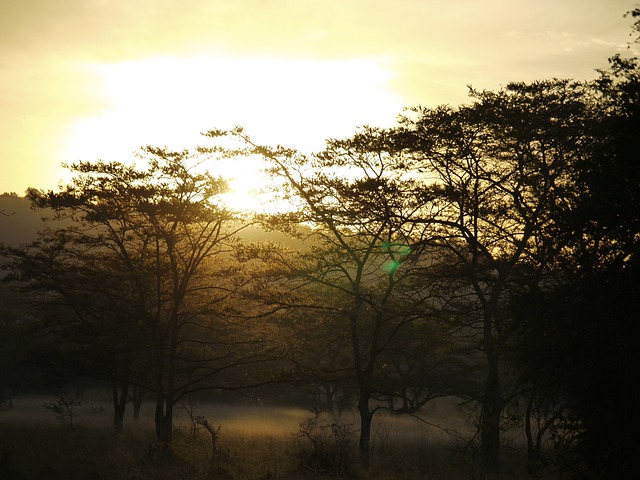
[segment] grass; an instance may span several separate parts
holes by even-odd
[[[169,450],[165,450],[155,442],[150,406],[137,424],[127,418],[124,435],[117,435],[112,428],[109,409],[104,405],[85,404],[78,408],[73,429],[63,425],[41,405],[45,400],[26,399],[14,401],[15,409],[0,411],[0,478],[4,480],[111,479],[141,480],[188,479],[192,480],[209,479],[259,480],[276,479],[315,479],[336,478],[333,473],[312,468],[303,458],[309,447],[294,433],[299,432],[301,422],[311,415],[303,409],[284,408],[215,406],[196,408],[197,414],[206,416],[211,425],[221,426],[215,454],[211,459],[211,436],[202,428],[194,437],[188,415],[179,409],[176,413],[174,440]],[[371,446],[372,460],[368,471],[364,471],[355,460],[355,442],[349,454],[353,460],[351,471],[342,478],[389,480],[442,479],[452,480],[480,478],[477,463],[473,456],[449,448],[450,440],[438,430],[424,426],[409,418],[381,417],[374,427]],[[531,479],[523,470],[524,460],[515,449],[501,471],[484,478],[491,479]],[[341,421],[357,428],[356,420],[346,415]]]

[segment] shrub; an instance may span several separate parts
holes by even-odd
[[[316,473],[324,473],[333,475],[337,477],[348,476],[352,473],[354,444],[355,434],[351,424],[342,424],[336,417],[331,421],[322,421],[320,410],[312,410],[313,415],[299,424],[299,430],[295,435],[299,440],[297,444],[297,458],[302,469]]]
[[[63,425],[68,424],[71,429],[73,426],[74,411],[76,407],[82,405],[80,399],[74,396],[69,396],[58,394],[55,400],[42,404],[43,407],[51,411],[59,418]]]

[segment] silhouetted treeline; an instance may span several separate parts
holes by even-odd
[[[470,104],[412,109],[391,129],[363,128],[350,138],[328,140],[324,151],[309,156],[288,148],[257,145],[241,130],[207,132],[205,146],[179,153],[146,146],[146,168],[117,163],[83,162],[70,166],[75,180],[60,192],[28,191],[31,204],[54,215],[32,243],[1,247],[8,283],[40,308],[38,316],[2,321],[3,337],[18,331],[38,333],[27,363],[47,365],[51,378],[93,377],[112,385],[115,428],[124,429],[124,413],[130,400],[153,399],[158,441],[171,442],[173,409],[182,398],[210,389],[269,393],[273,384],[315,392],[329,411],[352,405],[359,412],[359,454],[364,466],[369,462],[372,419],[379,410],[415,414],[434,397],[455,396],[477,405],[477,441],[485,471],[498,467],[505,418],[518,421],[527,439],[529,468],[536,471],[549,463],[585,478],[630,478],[638,469],[638,415],[632,392],[640,377],[638,342],[640,207],[640,164],[637,145],[640,128],[640,74],[637,61],[616,56],[594,82],[555,80],[510,84],[498,91],[470,91]],[[257,155],[267,161],[273,193],[282,199],[280,212],[246,218],[222,202],[226,182],[216,176],[216,159]],[[296,242],[248,242],[242,233],[251,225],[282,233]],[[3,386],[9,393],[12,381],[4,369]],[[543,447],[550,438],[556,451]]]

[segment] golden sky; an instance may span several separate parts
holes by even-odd
[[[128,161],[139,146],[146,144],[191,147],[204,142],[198,133],[215,127],[226,128],[241,124],[259,142],[282,144],[308,151],[322,148],[324,138],[350,136],[360,125],[390,126],[404,107],[419,105],[458,104],[467,101],[467,84],[480,89],[495,89],[511,81],[527,81],[554,77],[591,79],[615,52],[626,52],[632,20],[622,15],[639,4],[631,0],[0,0],[0,191],[23,193],[27,187],[54,188],[62,177],[61,162],[102,159]]]

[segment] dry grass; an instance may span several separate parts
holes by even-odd
[[[179,479],[254,479],[258,480],[277,479],[330,478],[329,473],[315,472],[301,466],[299,424],[311,414],[303,409],[281,408],[216,406],[196,408],[195,413],[206,416],[212,425],[221,426],[215,457],[211,459],[211,437],[201,429],[194,438],[188,415],[179,409],[176,413],[175,441],[167,452],[155,443],[151,410],[143,410],[143,420],[134,424],[129,418],[123,435],[116,435],[112,428],[108,404],[86,403],[78,410],[74,428],[63,427],[55,417],[40,405],[48,399],[26,399],[16,402],[13,410],[0,411],[0,478],[4,480],[23,479],[106,479],[148,480]],[[440,431],[409,418],[382,416],[375,425],[372,437],[372,463],[366,472],[355,463],[349,477],[359,479],[401,480],[408,479],[461,479],[480,478],[473,456],[446,448],[451,445],[450,439]],[[491,479],[518,479],[531,478],[522,470],[523,458],[510,454],[510,460],[502,471],[484,478]],[[355,417],[346,414],[340,421],[357,425]]]

